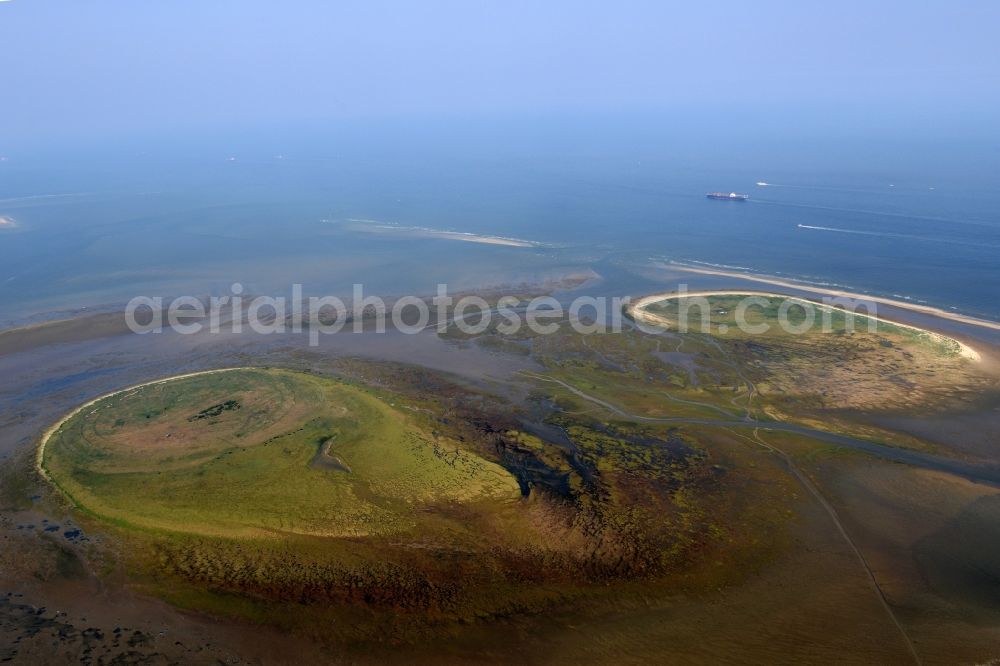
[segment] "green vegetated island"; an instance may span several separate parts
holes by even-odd
[[[409,423],[404,415],[365,390],[334,381],[281,370],[239,369],[150,384],[103,398],[64,424],[45,447],[44,466],[66,494],[95,515],[131,527],[219,537],[277,537],[285,535],[352,537],[394,533],[409,528],[416,508],[437,502],[509,501],[519,496],[517,483],[505,470]]]
[[[676,297],[650,298],[628,314],[661,327],[660,333],[629,329],[618,334],[582,335],[563,325],[554,335],[445,332],[445,339],[515,358],[531,357],[539,369],[516,377],[522,396],[491,394],[422,367],[343,359],[327,374],[271,368],[246,368],[191,375],[127,389],[86,404],[47,435],[38,461],[45,474],[71,502],[120,543],[134,585],[184,607],[276,625],[327,642],[364,651],[379,645],[409,646],[413,657],[431,636],[439,640],[434,654],[503,651],[508,632],[526,623],[560,655],[595,656],[571,641],[556,641],[544,632],[551,615],[591,623],[592,637],[609,656],[627,647],[643,657],[697,653],[698,612],[678,613],[679,600],[749,585],[776,561],[791,562],[839,517],[808,506],[827,491],[799,468],[830,460],[840,478],[851,478],[858,460],[879,460],[815,438],[815,429],[893,449],[945,456],[941,447],[886,426],[881,415],[964,409],[998,382],[954,340],[885,322],[848,332],[838,318],[831,333],[785,334],[776,326],[777,300],[755,311],[752,321],[776,324],[768,335],[745,335],[732,319],[738,293],[710,295],[710,330],[675,331]],[[864,582],[855,596],[824,598],[824,580],[798,577],[799,564],[781,570],[789,579],[755,593],[781,607],[791,585],[815,612],[816,632],[830,633],[864,613],[873,613],[872,640],[883,641],[886,659],[898,657],[900,637]],[[864,561],[838,554],[826,567],[835,578],[863,580]],[[734,641],[740,630],[735,624],[716,628]],[[628,621],[594,624],[612,611]]]

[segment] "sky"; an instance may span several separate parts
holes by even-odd
[[[741,119],[768,117],[777,125],[809,119],[818,127],[847,123],[872,129],[905,125],[916,129],[989,124],[1000,116],[1000,1],[978,0],[940,2],[927,0],[746,2],[443,0],[400,1],[124,0],[4,0],[0,2],[0,145],[80,135],[95,136],[202,128],[274,126],[381,117],[462,118],[527,114],[703,114],[717,123],[739,126]]]

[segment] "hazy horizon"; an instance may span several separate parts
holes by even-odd
[[[71,140],[80,142],[196,132],[274,132],[357,123],[492,122],[498,118],[647,118],[733,134],[747,131],[808,136],[888,134],[988,139],[995,136],[1000,98],[1000,46],[992,33],[1000,18],[997,3],[839,3],[822,7],[770,2],[715,4],[709,8],[636,1],[609,7],[576,3],[479,3],[307,2],[288,7],[258,1],[153,3],[9,0],[0,4],[0,40],[7,54],[2,83],[11,94],[0,108],[0,155]]]

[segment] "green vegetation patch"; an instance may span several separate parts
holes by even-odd
[[[752,337],[764,334],[773,337],[829,335],[869,337],[883,347],[892,347],[896,344],[921,344],[942,355],[956,355],[960,353],[959,343],[945,336],[901,325],[872,316],[861,306],[853,313],[842,308],[790,296],[762,296],[758,294],[726,294],[688,298],[672,297],[648,305],[645,309],[675,330],[683,322],[687,331],[707,333],[723,337]]]
[[[320,536],[357,536],[395,533],[412,528],[414,515],[425,505],[518,499],[518,483],[503,468],[459,447],[458,443],[421,431],[408,416],[362,388],[324,378],[282,370],[242,369],[155,383],[104,398],[72,417],[48,440],[42,463],[56,485],[84,509],[99,517],[129,527],[213,536],[256,536],[281,533]]]

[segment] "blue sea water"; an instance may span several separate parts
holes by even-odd
[[[136,295],[223,294],[237,280],[253,293],[284,294],[292,283],[303,283],[308,293],[348,294],[352,283],[364,283],[369,294],[431,293],[439,281],[461,288],[530,281],[604,261],[634,267],[662,259],[775,275],[925,303],[1000,321],[1000,190],[997,146],[969,139],[848,137],[718,136],[660,127],[637,127],[606,121],[569,127],[554,123],[500,123],[483,127],[408,124],[357,126],[332,131],[248,133],[228,136],[134,137],[112,144],[16,150],[0,161],[0,215],[15,220],[14,229],[0,229],[0,321],[7,325],[49,312],[121,303]],[[413,227],[526,239],[538,247],[505,247],[420,237]],[[714,190],[749,192],[746,203],[712,201],[703,195]],[[365,225],[408,227],[407,233],[365,233]]]

